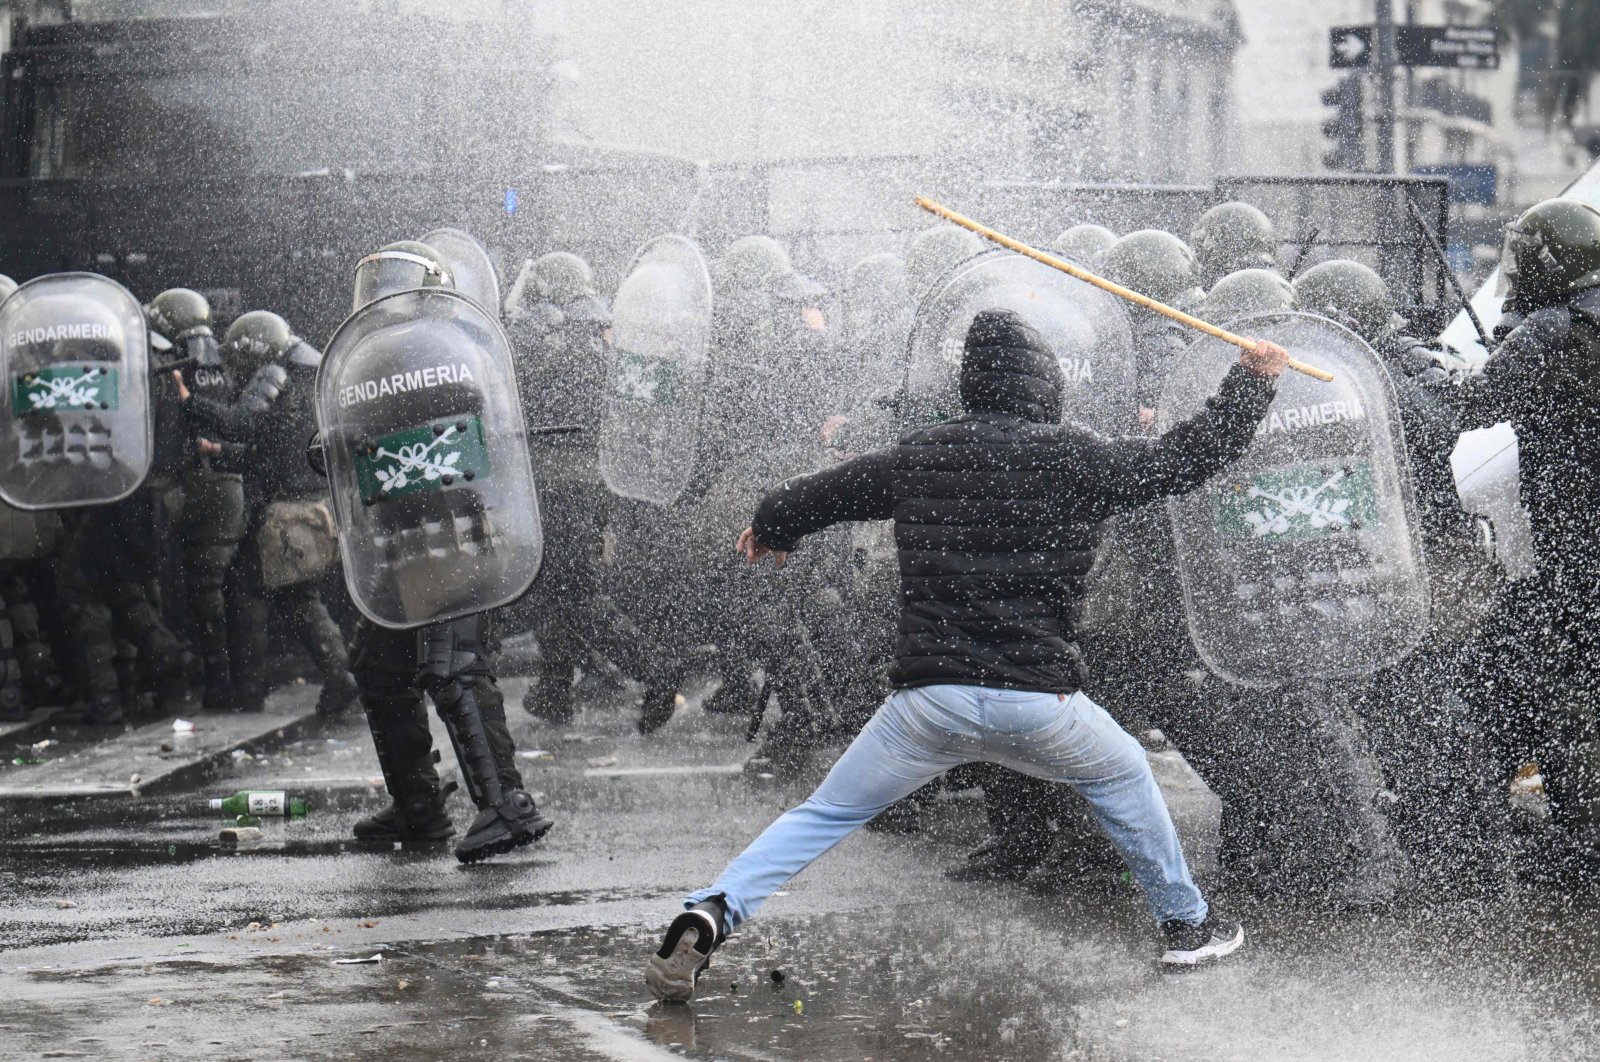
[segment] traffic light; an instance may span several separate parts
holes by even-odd
[[[1338,84],[1322,93],[1322,103],[1335,109],[1334,116],[1322,124],[1323,131],[1332,143],[1332,149],[1324,154],[1323,161],[1328,170],[1339,172],[1358,172],[1365,169],[1365,123],[1361,74],[1353,72],[1343,77]]]

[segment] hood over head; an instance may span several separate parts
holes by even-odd
[[[973,320],[966,337],[960,375],[960,394],[964,408],[970,413],[999,413],[1019,416],[1038,423],[1057,423],[1061,420],[1064,379],[1058,360],[1041,334],[1014,310],[996,309],[981,311]]]

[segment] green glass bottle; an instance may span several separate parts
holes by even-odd
[[[210,800],[211,810],[237,816],[275,816],[297,818],[305,817],[308,812],[306,802],[300,798],[293,798],[283,791],[241,791],[224,798],[214,798]]]

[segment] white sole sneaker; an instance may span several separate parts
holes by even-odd
[[[1188,950],[1169,949],[1160,958],[1161,963],[1168,966],[1189,967],[1201,965],[1218,960],[1238,950],[1245,943],[1245,933],[1243,925],[1236,925],[1232,937],[1220,938],[1214,935],[1209,941],[1200,947]]]
[[[691,910],[679,915],[670,926],[660,949],[647,963],[644,980],[654,996],[661,1001],[688,1002],[693,998],[699,977],[709,966],[717,930],[712,916],[703,911]],[[698,947],[701,940],[712,942],[704,951]]]

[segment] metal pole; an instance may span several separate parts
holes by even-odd
[[[1393,72],[1395,64],[1395,33],[1393,0],[1375,0],[1375,17],[1377,33],[1377,48],[1373,70],[1376,78],[1377,100],[1376,128],[1377,134],[1377,151],[1376,170],[1381,173],[1391,174],[1395,172],[1395,97]]]

